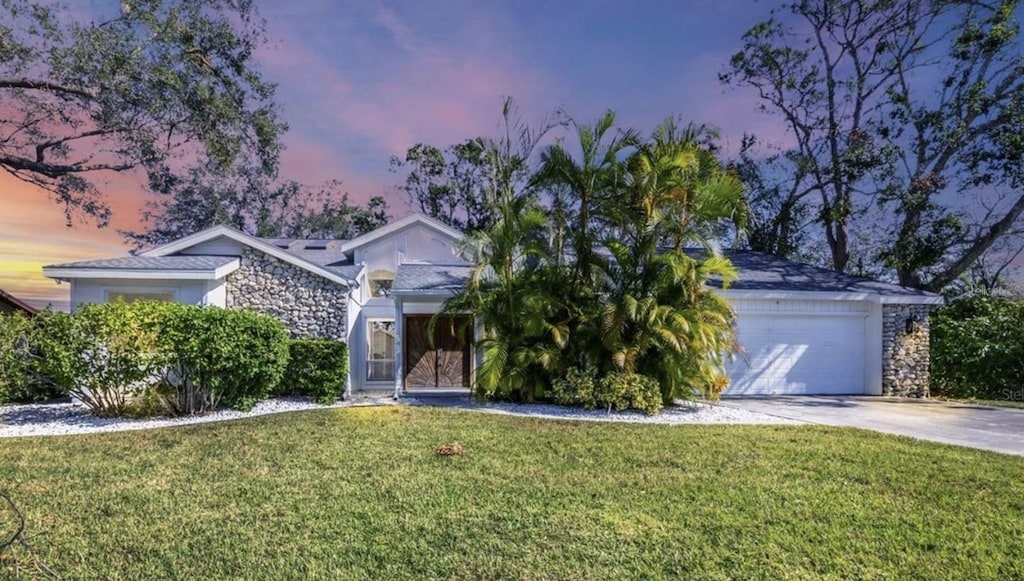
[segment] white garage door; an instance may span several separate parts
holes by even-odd
[[[725,395],[822,394],[861,394],[865,392],[865,317],[857,314],[825,314],[803,315],[779,313],[769,314],[746,314],[739,312],[736,332],[744,350],[729,367],[731,382]]]

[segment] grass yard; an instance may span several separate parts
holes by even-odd
[[[651,578],[696,577],[716,579],[861,578],[1007,579],[1024,577],[1024,459],[848,429],[815,427],[663,426],[559,422],[426,408],[386,407],[314,411],[192,427],[86,436],[0,440],[0,487],[9,489],[27,516],[29,537],[42,560],[70,579],[497,578]],[[22,549],[0,555],[0,579],[18,565],[32,577],[33,566]],[[434,448],[455,440],[465,447],[463,456],[435,456]]]

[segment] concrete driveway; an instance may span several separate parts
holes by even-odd
[[[965,446],[1024,456],[1024,410],[937,401],[859,396],[834,397],[812,396],[773,396],[769,397],[726,397],[721,400],[722,405],[733,406],[814,424],[855,427],[939,442]]]

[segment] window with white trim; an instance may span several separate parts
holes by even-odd
[[[173,292],[166,291],[156,292],[112,291],[107,293],[107,302],[111,303],[116,302],[120,302],[131,303],[141,301],[174,302],[174,297]]]
[[[391,381],[395,379],[396,338],[395,321],[391,319],[369,319],[367,323],[367,381]]]

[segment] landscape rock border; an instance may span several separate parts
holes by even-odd
[[[455,398],[403,398],[396,401],[391,396],[358,396],[330,405],[315,404],[309,398],[295,397],[276,398],[260,402],[251,411],[223,410],[206,415],[174,418],[102,418],[91,415],[84,405],[72,403],[49,403],[0,406],[0,438],[74,435],[151,429],[226,421],[297,411],[365,406],[416,405],[443,407],[469,411],[559,420],[618,422],[673,425],[690,424],[798,424],[802,422],[729,406],[700,403],[690,403],[665,408],[660,414],[651,416],[636,412],[619,412],[604,410],[589,410],[546,404],[521,404],[498,402],[477,402],[465,397]]]

